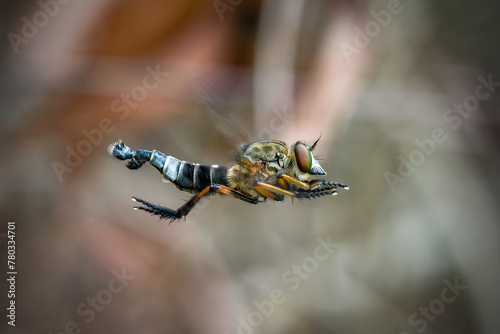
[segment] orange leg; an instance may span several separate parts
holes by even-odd
[[[281,175],[281,178],[292,184],[293,184],[303,189],[307,190],[311,188],[311,186],[310,185],[295,178],[285,174]],[[279,177],[278,180],[280,179]]]
[[[137,206],[133,208],[137,210],[142,210],[158,216],[162,219],[170,219],[171,221],[182,218],[190,212],[200,199],[212,192],[216,192],[236,198],[253,204],[258,204],[257,200],[235,191],[225,186],[219,185],[213,185],[207,187],[197,194],[192,197],[189,201],[176,210],[153,204],[142,199],[133,197],[133,200],[144,205],[142,206]]]
[[[289,189],[287,181],[285,181],[285,179],[281,177],[278,177],[277,180],[281,188],[287,190]]]
[[[154,215],[158,215],[162,219],[169,219],[172,221],[179,219],[187,215],[201,198],[206,195],[211,191],[211,187],[209,186],[196,195],[192,197],[189,201],[176,210],[153,204],[144,200],[139,198],[133,197],[132,200],[143,204],[145,206],[137,206],[133,208],[137,210],[142,210],[150,213]]]
[[[211,186],[207,187],[196,195],[194,201],[197,202],[211,190]]]
[[[248,196],[234,190],[226,186],[220,185],[213,185],[212,187],[215,192],[233,197],[244,201],[249,203],[256,204],[258,203],[257,199],[252,198]]]
[[[259,193],[267,198],[274,200],[276,199],[276,196],[272,193],[268,191],[264,188],[260,186],[254,186],[253,189]]]
[[[261,182],[257,182],[258,186],[259,186],[269,192],[282,195],[293,197],[295,196],[292,192],[288,191],[273,185]]]

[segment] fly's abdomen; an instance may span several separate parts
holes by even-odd
[[[174,157],[166,155],[160,152],[153,150],[151,153],[150,163],[161,172],[164,177],[176,185],[179,189],[192,192],[199,192],[214,184],[227,185],[227,168],[223,166],[211,165],[202,165],[180,160]]]

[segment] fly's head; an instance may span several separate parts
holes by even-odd
[[[312,179],[311,178],[316,175],[325,175],[327,174],[314,157],[312,153],[316,146],[319,140],[319,137],[312,146],[303,141],[297,141],[292,147],[290,151],[293,155],[295,161],[296,171],[297,177],[302,180]]]

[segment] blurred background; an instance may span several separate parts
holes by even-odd
[[[496,1],[322,0],[98,1],[27,0],[1,4],[0,112],[1,188],[0,250],[2,264],[7,262],[7,221],[16,222],[16,327],[9,326],[3,313],[1,333],[489,333],[499,332],[498,310],[500,306],[499,159],[500,50],[498,42],[500,2]],[[317,150],[328,179],[347,183],[352,188],[333,198],[255,205],[217,196],[204,201],[183,221],[171,224],[133,209],[132,195],[175,209],[191,196],[161,181],[161,175],[149,165],[132,172],[107,153],[107,145],[121,139],[132,148],[155,149],[189,162],[229,165],[235,147],[250,140],[272,138],[292,143],[298,140],[313,142],[322,134]],[[7,313],[7,266],[2,265],[2,312]]]

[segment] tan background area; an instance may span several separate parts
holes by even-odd
[[[498,333],[500,300],[499,129],[500,84],[498,2],[490,1],[247,1],[155,1],[40,1],[5,2],[1,5],[0,112],[0,193],[1,333],[10,333],[350,333]],[[231,154],[241,142],[270,137],[288,142],[315,140],[323,134],[316,151],[328,179],[347,183],[352,188],[335,197],[254,205],[218,196],[205,200],[183,221],[171,224],[133,209],[132,195],[175,209],[191,196],[161,181],[161,175],[149,165],[132,172],[107,153],[107,145],[121,139],[132,148],[156,149],[185,161],[231,165]],[[16,327],[7,325],[7,221],[16,221]]]

